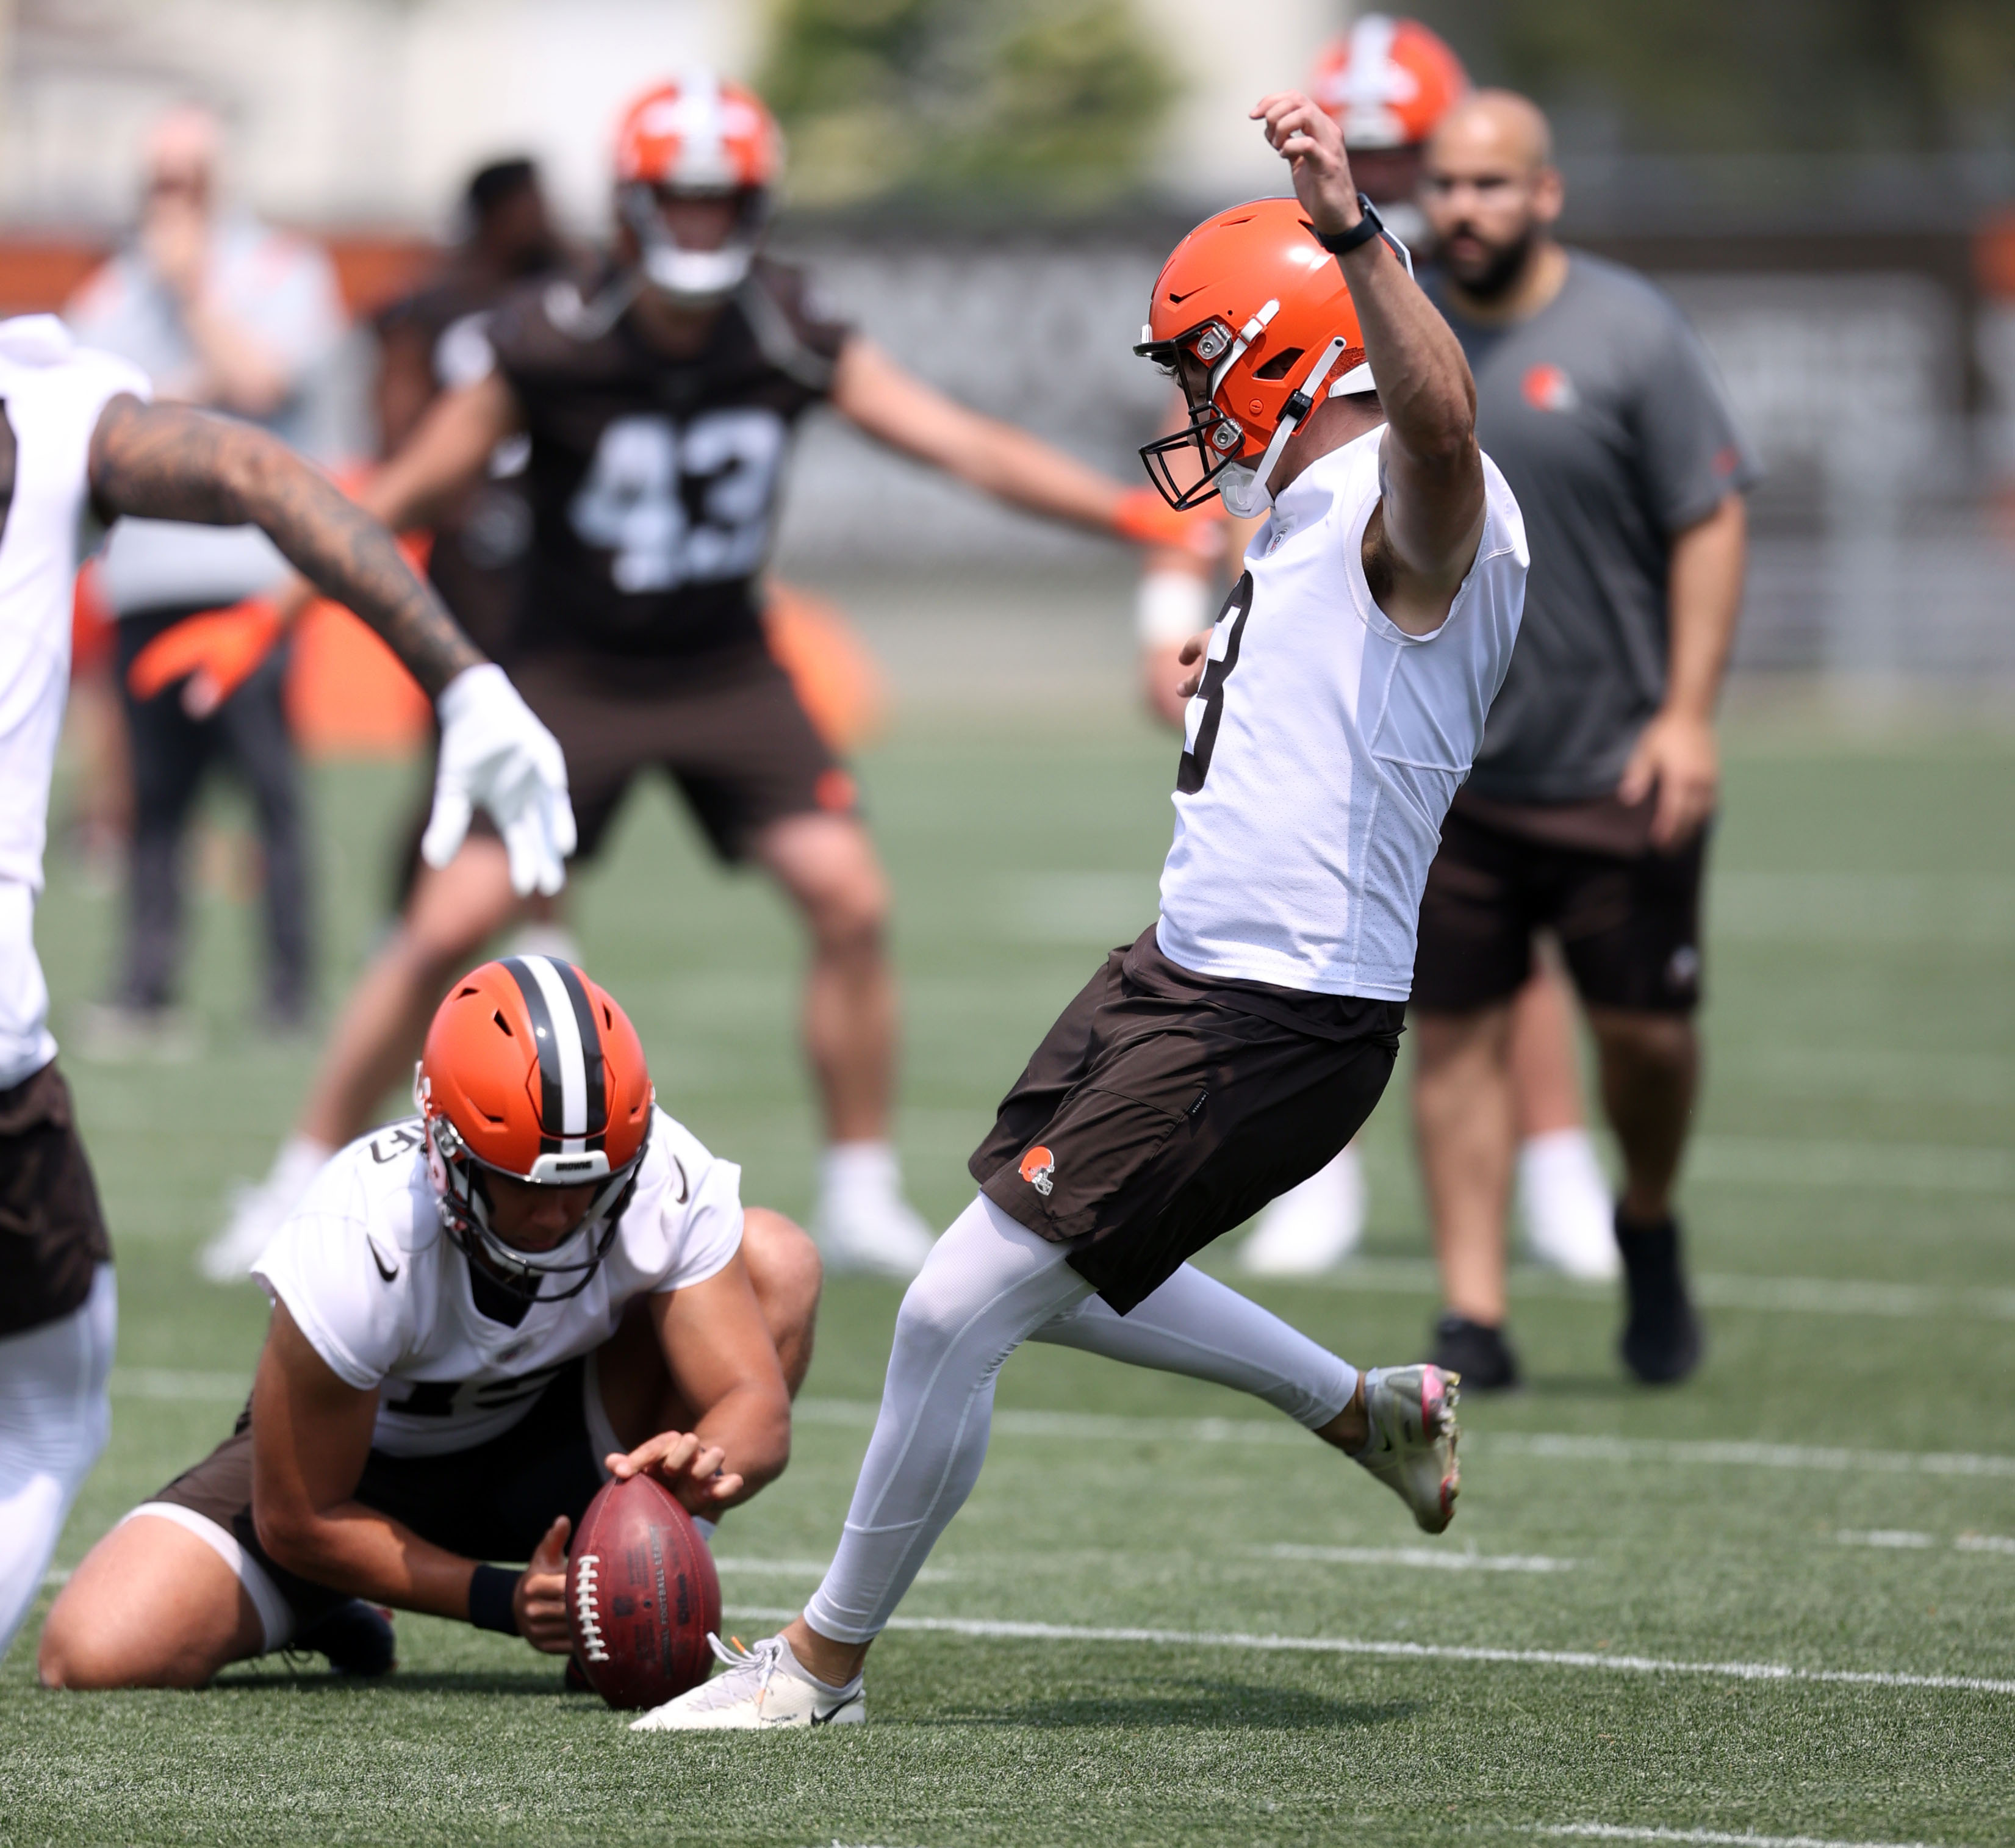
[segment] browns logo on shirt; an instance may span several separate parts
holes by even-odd
[[[761,642],[757,575],[769,551],[782,463],[796,419],[828,396],[835,361],[851,329],[814,304],[802,271],[760,258],[693,356],[673,358],[644,341],[626,314],[606,327],[597,301],[618,282],[609,268],[520,289],[495,312],[488,329],[498,366],[520,404],[531,448],[525,484],[533,512],[533,536],[519,642],[519,652],[664,658]]]

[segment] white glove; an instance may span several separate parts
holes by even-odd
[[[444,690],[435,704],[442,728],[434,804],[420,850],[429,866],[444,868],[464,842],[476,805],[488,810],[506,846],[512,886],[519,894],[558,893],[566,880],[565,860],[573,852],[577,839],[563,754],[556,739],[523,700],[500,667],[488,663],[462,671]]]

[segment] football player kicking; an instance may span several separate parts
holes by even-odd
[[[558,744],[407,567],[390,536],[269,434],[183,407],[149,404],[145,378],[124,362],[75,344],[59,321],[40,315],[0,322],[0,1654],[34,1599],[73,1498],[106,1440],[117,1305],[109,1241],[48,1020],[48,995],[33,941],[52,772],[69,679],[72,592],[80,529],[87,513],[259,527],[314,583],[350,606],[391,645],[436,702],[445,732],[427,851],[443,864],[458,849],[473,804],[487,807],[501,831],[518,888],[557,890],[574,833]]]
[[[532,517],[526,617],[513,645],[512,672],[568,750],[584,857],[596,852],[632,782],[656,769],[671,775],[719,857],[762,867],[799,910],[812,938],[803,1019],[827,1137],[814,1227],[832,1265],[914,1275],[929,1235],[903,1197],[889,1133],[896,1058],[896,995],[883,946],[888,889],[846,772],[822,741],[763,637],[760,588],[791,430],[807,411],[824,403],[867,435],[1015,505],[1106,534],[1180,545],[1190,525],[1144,487],[1130,491],[1014,427],[978,415],[916,380],[824,307],[803,273],[759,254],[781,159],[778,129],[759,99],[738,86],[693,73],[639,99],[617,135],[615,250],[593,269],[520,290],[490,317],[488,376],[442,397],[362,498],[393,526],[424,523],[482,478],[499,445],[522,435]],[[215,1250],[214,1268],[242,1275],[278,1218],[333,1148],[360,1133],[412,1058],[435,996],[518,910],[492,843],[476,840],[445,875],[424,883],[351,998],[293,1138]]]
[[[1389,1078],[1410,985],[1418,902],[1449,801],[1469,769],[1519,627],[1528,558],[1518,507],[1474,439],[1474,386],[1458,344],[1359,201],[1336,124],[1303,95],[1279,94],[1253,112],[1291,167],[1298,200],[1261,200],[1209,219],[1180,245],[1155,285],[1141,352],[1173,367],[1193,409],[1187,440],[1209,472],[1181,498],[1216,490],[1235,515],[1271,508],[1214,628],[1189,715],[1158,924],[1112,957],[1050,1030],[970,1164],[981,1193],[937,1243],[900,1309],[880,1413],[834,1562],[805,1611],[780,1634],[722,1656],[727,1671],[634,1723],[645,1729],[745,1728],[863,1719],[862,1662],[982,1468],[998,1368],[1024,1339],[1046,1340],[1244,1388],[1281,1408],[1396,1490],[1426,1531],[1446,1528],[1457,1494],[1456,1377],[1428,1364],[1359,1372],[1185,1262],[1204,1246],[1329,1159],[1369,1113]],[[1151,472],[1184,438],[1149,445]]]
[[[788,1456],[791,1399],[809,1361],[820,1270],[811,1241],[783,1218],[739,1203],[739,1172],[656,1107],[641,1043],[622,1008],[570,964],[529,955],[487,963],[454,983],[430,1025],[415,1091],[421,1114],[357,1141],[329,1163],[254,1270],[275,1305],[248,1406],[232,1436],[101,1540],[69,1582],[45,1627],[38,1667],[45,1684],[74,1688],[200,1685],[228,1663],[285,1647],[321,1650],[339,1670],[373,1674],[392,1666],[392,1632],[379,1604],[425,1612],[521,1636],[543,1652],[569,1652],[563,1580],[569,1533],[607,1477],[653,1471],[709,1533],[713,1519],[778,1475]]]

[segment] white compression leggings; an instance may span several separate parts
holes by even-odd
[[[1076,1347],[1147,1368],[1198,1377],[1253,1393],[1312,1430],[1329,1422],[1346,1407],[1356,1390],[1357,1371],[1247,1299],[1187,1264],[1124,1318],[1112,1311],[1067,1260],[1067,1250],[1029,1231],[982,1195],[944,1233],[905,1297],[897,1321],[880,1411],[835,1559],[804,1613],[813,1630],[837,1641],[866,1642],[882,1631],[935,1544],[976,1483],[987,1448],[996,1379],[1008,1356],[1025,1339]]]
[[[116,1336],[117,1295],[112,1267],[102,1264],[84,1304],[68,1316],[0,1340],[0,1657],[34,1602],[75,1495],[107,1440],[111,1416],[107,1388]]]

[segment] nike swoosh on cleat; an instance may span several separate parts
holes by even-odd
[[[375,1264],[383,1280],[389,1283],[396,1280],[399,1275],[399,1267],[394,1265],[388,1268],[373,1241],[367,1238],[366,1242]]]
[[[853,1699],[839,1703],[822,1716],[814,1710],[810,1724],[814,1728],[832,1723],[842,1713],[857,1704],[859,1695]]]

